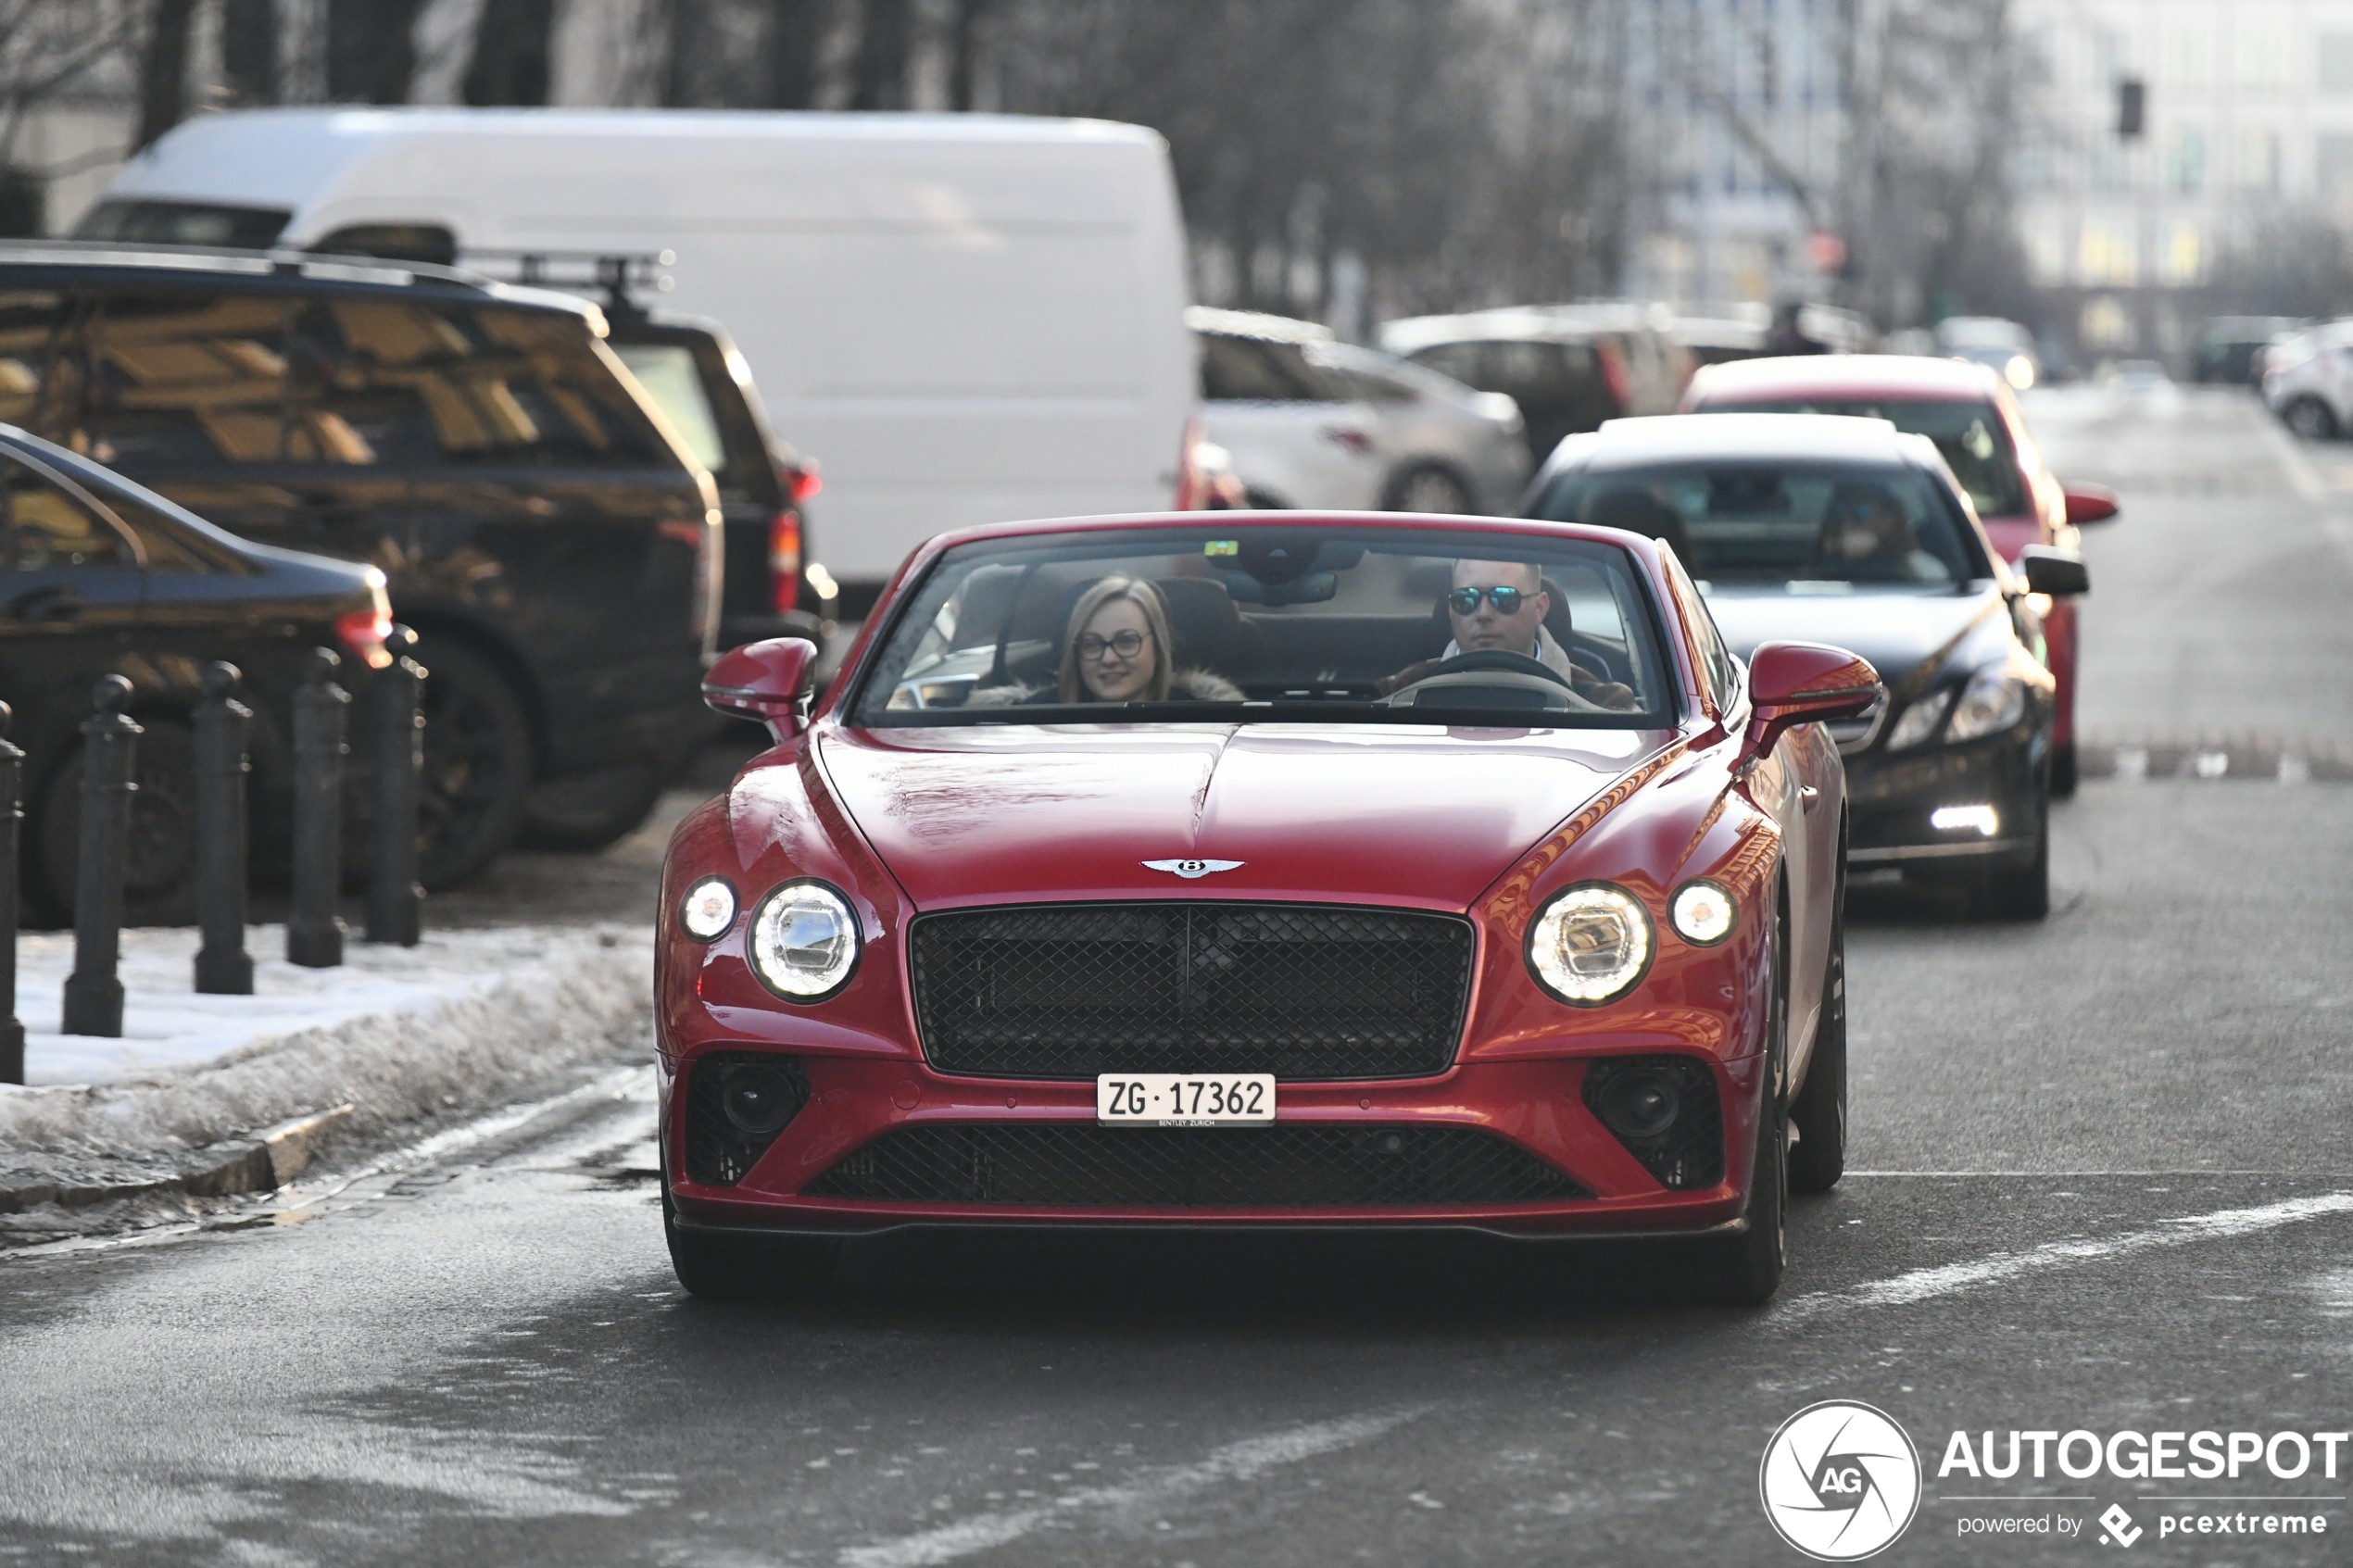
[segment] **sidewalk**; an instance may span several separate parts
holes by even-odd
[[[650,1027],[650,933],[642,923],[510,925],[428,933],[416,949],[350,943],[342,968],[307,971],[283,962],[283,927],[251,927],[247,947],[258,961],[253,997],[196,996],[191,987],[195,930],[143,928],[123,933],[124,1036],[119,1040],[58,1035],[61,986],[73,963],[70,934],[27,933],[19,939],[18,1013],[28,1029],[26,1086],[0,1085],[0,1245],[78,1233],[102,1219],[92,1207],[139,1199],[143,1215],[165,1219],[208,1197],[271,1189],[290,1180],[328,1136],[359,1138],[540,1083],[579,1062],[612,1059],[641,1047]]]

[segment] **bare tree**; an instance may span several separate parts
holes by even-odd
[[[184,117],[190,33],[195,11],[195,0],[156,0],[140,61],[140,109],[135,145],[145,148]]]
[[[543,105],[548,101],[555,0],[485,0],[477,24],[473,55],[461,89],[465,103],[477,106]]]
[[[326,15],[327,96],[332,101],[390,105],[408,102],[416,62],[413,34],[422,0],[329,0]]]
[[[850,107],[855,110],[904,109],[908,103],[908,78],[913,43],[911,0],[862,0],[859,42],[852,68]]]
[[[805,109],[814,107],[820,81],[820,52],[836,10],[832,0],[768,0],[766,107],[783,109]]]
[[[280,19],[277,0],[221,0],[220,45],[225,83],[236,104],[258,105],[275,103],[280,95],[279,57]]]

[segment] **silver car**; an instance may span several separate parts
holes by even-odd
[[[1440,373],[1379,352],[1339,342],[1320,325],[1255,313],[1196,308],[1186,314],[1201,343],[1203,433],[1228,453],[1253,506],[1327,510],[1381,510],[1503,515],[1514,508],[1531,468],[1519,408],[1507,395],[1478,392]]]

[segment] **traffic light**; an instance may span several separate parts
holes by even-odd
[[[2142,137],[2145,128],[2145,89],[2144,81],[2128,77],[2118,82],[2117,135],[2121,139],[2131,140]]]

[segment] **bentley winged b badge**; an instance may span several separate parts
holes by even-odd
[[[1238,869],[1243,862],[1237,860],[1183,859],[1152,860],[1141,862],[1147,869],[1168,872],[1188,880],[1197,879],[1205,875]]]

